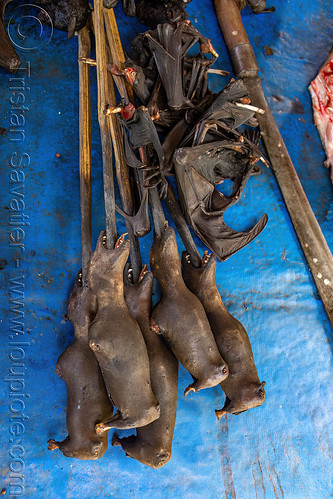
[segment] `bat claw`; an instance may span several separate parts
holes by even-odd
[[[184,396],[186,397],[190,392],[194,392],[195,394],[196,390],[192,385],[189,385],[184,391]]]

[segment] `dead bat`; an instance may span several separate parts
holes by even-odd
[[[167,23],[159,24],[155,30],[146,32],[145,37],[147,38],[149,47],[154,57],[158,72],[167,96],[168,105],[172,108],[177,109],[184,107],[189,107],[191,103],[190,99],[186,97],[183,87],[183,60],[186,54],[195,43],[200,42],[200,48],[201,52],[212,52],[217,55],[212,46],[209,40],[204,37],[193,27],[189,21],[183,21],[175,25]]]
[[[219,353],[204,310],[200,302],[188,289],[184,283],[181,272],[181,264],[178,252],[175,233],[173,228],[165,226],[160,237],[155,234],[150,256],[150,262],[153,273],[160,285],[162,294],[161,299],[152,312],[151,325],[152,330],[162,335],[177,358],[193,377],[194,382],[185,389],[185,396],[191,391],[196,392],[202,389],[215,386],[227,378],[229,368]]]
[[[157,79],[154,87],[151,92],[149,101],[147,105],[150,114],[154,119],[154,123],[158,130],[162,129],[162,132],[168,131],[182,119],[186,119],[186,125],[183,131],[184,134],[191,121],[189,114],[191,111],[202,114],[201,110],[202,106],[207,108],[206,101],[207,94],[210,95],[208,88],[208,84],[207,71],[213,63],[215,59],[208,59],[201,54],[196,56],[184,58],[183,79],[183,91],[191,106],[190,108],[174,108],[168,107],[167,96],[163,86],[159,77]]]
[[[73,343],[69,346],[59,358],[56,365],[56,370],[58,374],[65,382],[67,386],[67,406],[66,423],[69,435],[61,442],[50,439],[48,445],[49,450],[59,449],[66,457],[72,457],[80,459],[99,459],[106,453],[108,432],[98,435],[95,430],[96,424],[106,422],[113,415],[113,406],[108,396],[100,368],[96,359],[88,344],[88,331],[89,325],[96,313],[96,298],[87,286],[82,286],[78,275],[69,300],[67,314],[74,327],[75,335]]]
[[[175,151],[181,139],[184,134],[187,127],[187,123],[186,123],[185,119],[181,119],[176,124],[170,131],[166,136],[162,144],[164,155],[163,170],[165,174],[169,174],[173,167],[172,159]]]
[[[182,256],[183,274],[185,284],[199,299],[204,307],[217,345],[221,354],[225,358],[229,368],[229,377],[220,384],[227,397],[223,409],[215,411],[219,420],[226,413],[239,414],[251,408],[261,406],[265,400],[265,382],[260,382],[254,362],[252,348],[246,331],[240,322],[229,313],[223,303],[215,282],[216,262],[214,255],[204,255],[201,267],[197,268],[192,265],[189,255],[184,252]]]
[[[193,57],[189,57],[184,60],[184,74],[183,78],[184,82],[184,90],[186,94],[187,98],[196,103],[196,101],[200,102],[205,96],[208,90],[208,83],[207,72],[210,67],[214,64],[216,58],[207,59],[202,53]]]
[[[174,156],[174,162],[181,205],[188,222],[201,240],[220,260],[224,261],[253,240],[264,228],[268,219],[266,213],[253,228],[246,232],[237,232],[229,228],[223,221],[223,215],[226,209],[238,199],[251,171],[250,167],[239,175],[234,175],[237,180],[232,194],[229,198],[217,190],[213,184],[202,175],[208,167],[205,163],[211,163],[209,167],[211,172],[218,171],[219,154],[222,154],[221,163],[226,147],[232,147],[224,142],[215,142],[190,148],[182,148],[177,150]],[[239,144],[240,149],[243,144]]]
[[[156,169],[156,167],[150,166],[143,163],[141,158],[139,159],[137,151],[141,148],[148,145],[152,146],[157,156],[158,164],[163,164],[164,155],[156,129],[147,110],[144,106],[140,106],[135,112],[131,119],[125,120],[119,116],[119,119],[123,129],[124,145],[126,162],[130,167],[140,169]],[[149,185],[151,188],[153,185]]]
[[[76,32],[86,25],[91,14],[92,9],[89,4],[88,0],[36,0],[35,4],[43,7],[47,11],[48,16],[42,12],[40,12],[39,16],[42,22],[49,22],[50,17],[51,19],[53,27],[60,30],[68,32],[68,38],[72,38]]]
[[[155,63],[154,58],[150,50],[148,41],[144,33],[139,33],[132,39],[131,43],[131,47],[134,53],[134,59],[135,63],[139,65],[144,71],[148,69],[155,72],[155,77],[152,79],[155,81],[157,76],[157,72]]]
[[[113,8],[117,5],[118,1],[119,0],[103,0],[103,6],[108,9]]]
[[[140,182],[143,188],[153,188],[160,184],[161,194],[162,198],[166,191],[167,185],[162,168],[164,161],[164,153],[155,127],[147,109],[143,105],[136,110],[131,119],[126,120],[119,116],[119,118],[123,131],[125,159],[127,164],[131,167],[139,171],[144,172]],[[144,146],[150,146],[151,153],[149,157],[156,156],[152,161],[145,156],[144,160],[141,156]],[[146,198],[142,197],[142,202]]]
[[[135,93],[140,100],[142,104],[146,106],[148,103],[153,86],[155,81],[157,77],[156,70],[152,68],[143,68],[128,58],[125,62],[125,68],[122,73],[126,78],[129,84],[132,86]]]
[[[101,232],[88,269],[87,280],[97,299],[97,314],[89,328],[89,345],[93,351],[101,368],[106,385],[117,408],[117,413],[106,422],[95,426],[98,434],[110,428],[127,429],[146,425],[158,418],[160,414],[159,405],[151,389],[148,353],[139,326],[128,310],[124,299],[123,284],[123,270],[129,255],[129,241],[124,241],[124,237],[119,238],[114,249],[107,249],[104,244],[105,233]]]
[[[14,48],[11,42],[4,24],[4,16],[6,5],[12,0],[1,0],[0,3],[0,65],[5,69],[10,72],[15,72],[21,66],[21,61]]]
[[[160,0],[140,0],[136,5],[136,12],[139,22],[153,29],[158,26],[156,25],[171,22],[175,22],[186,19],[187,15],[184,9],[190,2],[192,0],[169,0],[161,2]]]
[[[174,126],[184,117],[184,109],[176,109],[168,107],[167,98],[165,91],[161,83],[160,77],[158,77],[151,93],[150,98],[147,105],[150,116],[154,119],[154,123],[156,130],[160,132],[165,133],[166,130],[170,130]]]
[[[182,39],[182,25],[175,27],[167,23],[159,24],[155,32],[145,32],[147,37],[150,49],[154,57],[158,72],[167,96],[168,105],[172,108],[178,109],[185,106],[189,106],[190,102],[185,96],[183,90],[183,67],[182,60],[185,55]],[[189,44],[188,49],[191,48]]]
[[[135,0],[122,0],[122,6],[125,13],[127,15],[131,17],[134,17],[136,14],[136,7]]]
[[[232,130],[235,134],[237,128],[242,125],[247,125],[255,128],[258,124],[255,118],[255,108],[251,106],[248,92],[244,83],[241,79],[237,80],[233,80],[218,94],[210,98],[211,102],[206,109],[197,120],[195,125],[182,141],[180,146],[194,145],[198,144],[198,140],[193,142],[194,137],[202,134],[207,123],[211,128],[215,126],[220,128],[224,127],[225,134],[229,131],[229,137],[233,138]]]
[[[250,106],[246,107],[250,102],[248,91],[242,79],[236,79],[238,80],[233,80],[227,85],[223,89],[217,96],[213,102],[201,117],[201,122],[208,119],[213,120],[221,120],[229,126],[229,128],[234,129],[243,124],[246,124],[252,126],[257,126],[257,122],[254,117],[255,113],[255,109]]]
[[[251,175],[257,175],[260,171],[256,164],[261,158],[261,153],[254,150],[248,142],[241,136],[238,140],[235,136],[234,140],[225,140],[213,141],[189,148],[181,148],[177,150],[175,160],[179,164],[183,164],[187,161],[198,173],[214,186],[221,183],[227,179],[233,181],[232,192],[228,195],[219,192],[220,199],[215,201],[220,209],[225,209],[238,200],[248,180]]]
[[[251,9],[253,13],[257,14],[262,13],[266,13],[273,12],[275,11],[275,7],[267,8],[266,5],[266,0],[246,0]]]
[[[123,438],[113,435],[112,445],[120,445],[127,455],[153,468],[159,468],[163,466],[170,460],[173,435],[176,417],[178,381],[178,362],[174,355],[158,335],[151,331],[149,323],[151,308],[151,301],[153,281],[153,274],[144,269],[141,274],[138,283],[133,284],[129,267],[125,270],[125,297],[126,303],[132,315],[138,322],[146,343],[150,365],[151,385],[160,405],[160,418],[147,425],[136,430],[136,435]]]
[[[143,196],[141,200],[139,208],[135,215],[128,215],[116,205],[116,209],[118,213],[124,217],[131,225],[133,229],[133,234],[138,237],[143,237],[150,232],[150,223],[148,205],[148,188],[142,186]]]
[[[248,4],[254,14],[273,12],[275,11],[275,7],[267,8],[266,7],[266,0],[236,0],[238,5],[239,9],[244,9],[246,6]]]

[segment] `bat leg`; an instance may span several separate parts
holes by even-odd
[[[140,415],[140,417],[124,417],[120,411],[118,410],[110,420],[105,423],[98,423],[95,428],[96,433],[100,434],[112,428],[119,429],[130,429],[145,426],[157,419],[160,415],[160,406],[153,405],[145,411],[144,415]]]

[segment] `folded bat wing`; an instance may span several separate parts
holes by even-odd
[[[178,150],[175,156],[175,168],[181,204],[188,222],[201,240],[221,261],[224,261],[248,244],[263,230],[266,225],[268,218],[266,213],[253,228],[248,231],[240,232],[235,231],[226,225],[223,219],[223,215],[226,210],[234,201],[218,191],[212,183],[211,183],[203,176],[188,162],[184,162],[184,154],[181,158],[183,150]]]

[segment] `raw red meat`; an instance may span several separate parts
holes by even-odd
[[[331,179],[333,183],[333,49],[328,58],[323,65],[318,75],[310,84],[309,89],[312,98],[313,108],[314,122],[317,128],[321,138],[327,157],[325,164],[330,170]]]

